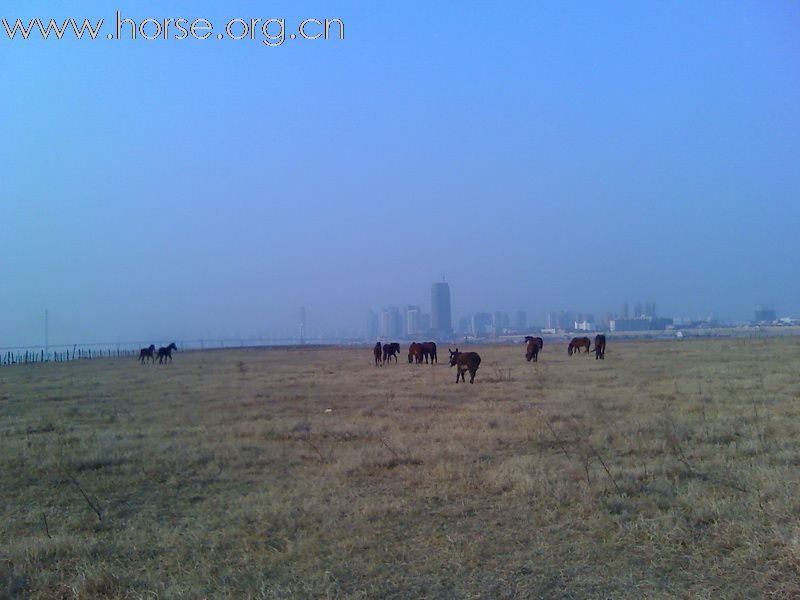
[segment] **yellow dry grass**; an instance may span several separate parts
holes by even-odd
[[[727,598],[798,597],[800,583],[800,339],[761,340],[609,343],[606,361],[567,356],[565,345],[546,345],[538,365],[524,362],[524,347],[477,347],[483,360],[474,385],[454,383],[455,371],[444,364],[373,367],[371,349],[228,350],[177,354],[172,366],[142,366],[131,360],[105,360],[0,368],[0,597],[23,598]]]

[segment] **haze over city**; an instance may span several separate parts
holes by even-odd
[[[307,309],[309,333],[340,331],[364,335],[367,311],[414,304],[430,310],[431,285],[445,277],[452,292],[452,323],[477,312],[526,311],[528,322],[544,325],[550,311],[567,310],[604,316],[624,304],[655,301],[661,315],[749,320],[756,305],[774,306],[778,316],[800,316],[796,242],[800,210],[800,7],[796,2],[625,4],[612,12],[600,4],[309,2],[219,4],[166,2],[146,8],[119,6],[127,18],[202,17],[223,22],[233,17],[338,18],[345,24],[344,40],[288,41],[273,49],[254,42],[2,39],[4,135],[0,144],[2,274],[0,347],[42,343],[44,310],[49,311],[51,343],[226,337],[283,337],[296,334],[301,306]],[[6,6],[6,18],[113,18],[105,2],[81,2],[81,11],[47,1]]]

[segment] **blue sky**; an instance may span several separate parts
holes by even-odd
[[[363,329],[366,310],[390,305],[429,304],[430,284],[445,273],[452,288],[454,318],[479,310],[528,310],[532,322],[559,308],[603,314],[627,302],[655,300],[662,314],[748,318],[757,303],[773,304],[781,315],[800,316],[800,293],[795,245],[800,217],[800,5],[794,2],[615,2],[229,2],[84,2],[67,9],[62,2],[4,2],[0,18],[114,20],[117,8],[129,19],[206,18],[219,30],[231,18],[286,18],[287,35],[303,18],[340,18],[345,25],[345,40],[289,41],[269,49],[258,40],[16,40],[1,39],[3,137],[0,142],[1,247],[0,346],[41,342],[42,311],[50,309],[53,342],[270,335],[295,330],[298,306],[305,305],[316,329]]]

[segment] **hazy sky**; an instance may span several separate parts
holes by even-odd
[[[655,300],[660,314],[748,318],[757,303],[774,304],[780,315],[800,316],[798,257],[800,208],[800,5],[796,2],[396,2],[278,1],[244,2],[80,2],[71,11],[63,2],[4,1],[0,18],[105,18],[104,34],[112,30],[116,9],[131,18],[207,18],[220,31],[231,18],[286,18],[286,36],[305,18],[339,18],[345,23],[345,40],[289,41],[271,48],[256,40],[60,40],[10,40],[0,28],[3,134],[0,140],[0,346],[41,343],[43,310],[50,308],[51,343],[263,335],[296,329],[298,307],[305,304],[315,329],[364,329],[367,309],[412,303],[430,307],[430,284],[445,273],[452,289],[454,320],[475,310],[526,310],[539,323],[546,311],[562,308],[603,314],[625,302]]]

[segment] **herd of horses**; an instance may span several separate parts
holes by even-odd
[[[438,363],[437,348],[435,342],[426,342],[420,343],[414,342],[409,346],[408,357],[408,362],[419,364],[423,362],[432,364]],[[380,366],[394,359],[396,364],[397,358],[401,351],[399,343],[392,343],[382,344],[378,341],[373,348],[374,361],[376,366]]]
[[[448,348],[450,355],[449,365],[457,367],[456,383],[460,381],[465,382],[465,373],[470,372],[470,383],[474,383],[475,376],[481,362],[481,358],[477,352],[460,352],[458,348],[454,351]],[[587,337],[575,337],[568,344],[568,355],[580,354],[583,348],[587,356],[594,351],[596,361],[605,359],[606,339],[605,335],[597,334],[594,340],[594,349],[591,349],[592,341]],[[420,364],[424,361],[431,364],[438,363],[436,343],[432,342],[412,342],[409,347],[408,356],[408,363]],[[399,342],[383,344],[377,342],[373,349],[375,365],[380,366],[394,359],[397,364],[397,356],[401,350]],[[538,355],[542,351],[544,343],[542,337],[525,336],[526,352],[525,357],[528,362],[538,362]]]
[[[587,337],[575,337],[570,342],[568,348],[568,355],[579,354],[581,353],[581,348],[585,348],[587,356],[590,352],[591,340]],[[599,334],[595,336],[594,343],[596,347],[592,350],[595,354],[596,360],[605,358],[606,339],[605,335]]]
[[[464,373],[468,371],[470,375],[470,383],[474,383],[474,378],[481,361],[477,352],[460,352],[457,347],[455,351],[448,349],[450,353],[449,365],[457,367],[456,383],[465,381]],[[602,333],[595,336],[593,351],[591,347],[591,340],[587,337],[575,337],[568,344],[568,355],[579,354],[585,347],[585,355],[594,352],[596,360],[605,358],[606,338]],[[411,342],[408,352],[408,360],[410,364],[416,363],[437,364],[438,360],[436,343],[430,342]],[[174,342],[165,347],[156,348],[153,344],[146,348],[141,348],[138,361],[142,364],[146,362],[163,364],[172,361],[172,351],[178,349]],[[382,344],[378,341],[373,348],[375,366],[381,366],[394,359],[396,364],[402,347],[397,342]],[[525,357],[528,362],[538,362],[538,356],[545,344],[541,337],[525,336],[526,352]]]
[[[138,359],[141,364],[148,362],[155,363],[156,359],[158,360],[159,364],[172,361],[172,351],[178,349],[174,342],[165,347],[161,347],[156,350],[155,345],[151,344],[149,347],[140,349],[139,359]]]

